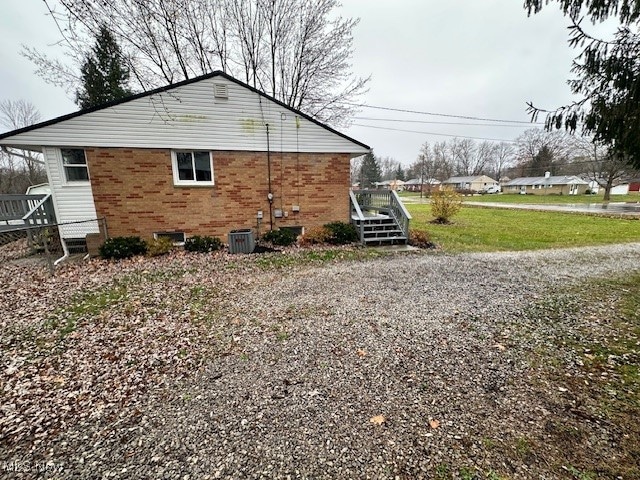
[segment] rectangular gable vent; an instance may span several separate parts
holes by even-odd
[[[217,98],[227,99],[228,97],[228,84],[216,83],[214,85],[214,97]]]

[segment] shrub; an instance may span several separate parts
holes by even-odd
[[[434,217],[433,222],[445,224],[450,223],[450,219],[459,212],[462,205],[461,196],[455,191],[451,189],[443,189],[432,194],[431,199],[431,210]]]
[[[435,248],[435,244],[431,241],[431,237],[429,233],[425,231],[419,230],[415,230],[411,229],[409,232],[409,244],[416,247],[421,248]]]
[[[274,245],[281,246],[289,246],[295,243],[297,238],[296,234],[292,231],[288,229],[280,229],[276,230],[272,230],[268,232],[263,236],[263,240],[264,240]]]
[[[339,222],[334,222],[323,225],[330,231],[331,234],[327,241],[332,244],[337,245],[342,245],[356,242],[359,240],[357,231],[351,223]]]
[[[222,243],[220,239],[216,237],[195,235],[186,239],[184,244],[184,248],[186,251],[193,252],[206,253],[216,251],[222,248]]]
[[[99,250],[100,256],[106,259],[120,259],[129,258],[133,256],[145,254],[147,250],[147,243],[139,237],[135,236],[131,236],[129,237],[116,237],[107,239],[100,247]]]
[[[319,227],[312,227],[306,230],[301,240],[301,244],[305,245],[322,244],[327,242],[332,233],[327,227],[323,226]]]
[[[154,239],[147,243],[147,255],[151,257],[159,256],[164,255],[168,253],[174,248],[174,244],[172,239],[167,237],[161,237]]]

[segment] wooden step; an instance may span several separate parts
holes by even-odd
[[[357,215],[353,214],[351,219],[357,222],[364,221],[362,222],[375,221],[394,221],[394,220],[391,216],[387,215],[363,213],[364,219],[360,220]]]
[[[402,236],[403,232],[397,228],[393,230],[377,231],[368,231],[364,232],[364,238],[380,238],[389,237]]]
[[[366,244],[373,243],[380,243],[378,244],[386,243],[391,243],[398,242],[406,243],[408,239],[404,236],[394,236],[392,237],[369,238],[365,238],[364,241]]]
[[[364,225],[362,228],[365,232],[370,231],[383,231],[399,229],[399,227],[397,224],[393,223],[394,224],[374,225]]]

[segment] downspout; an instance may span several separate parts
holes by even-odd
[[[271,165],[270,148],[269,125],[268,123],[265,123],[266,128],[267,140],[267,149],[268,171],[268,193],[267,197],[269,204],[269,214],[270,230],[273,230],[273,201],[274,197],[272,191]]]
[[[60,237],[60,243],[62,244],[63,250],[63,256],[54,261],[53,265],[56,266],[67,259],[69,256],[69,252],[64,239]]]

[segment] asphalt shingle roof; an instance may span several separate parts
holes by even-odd
[[[539,176],[537,177],[522,177],[513,179],[504,185],[505,187],[514,186],[552,185],[566,185],[570,184],[585,185],[589,183],[576,176],[551,176],[547,178],[543,176]]]

